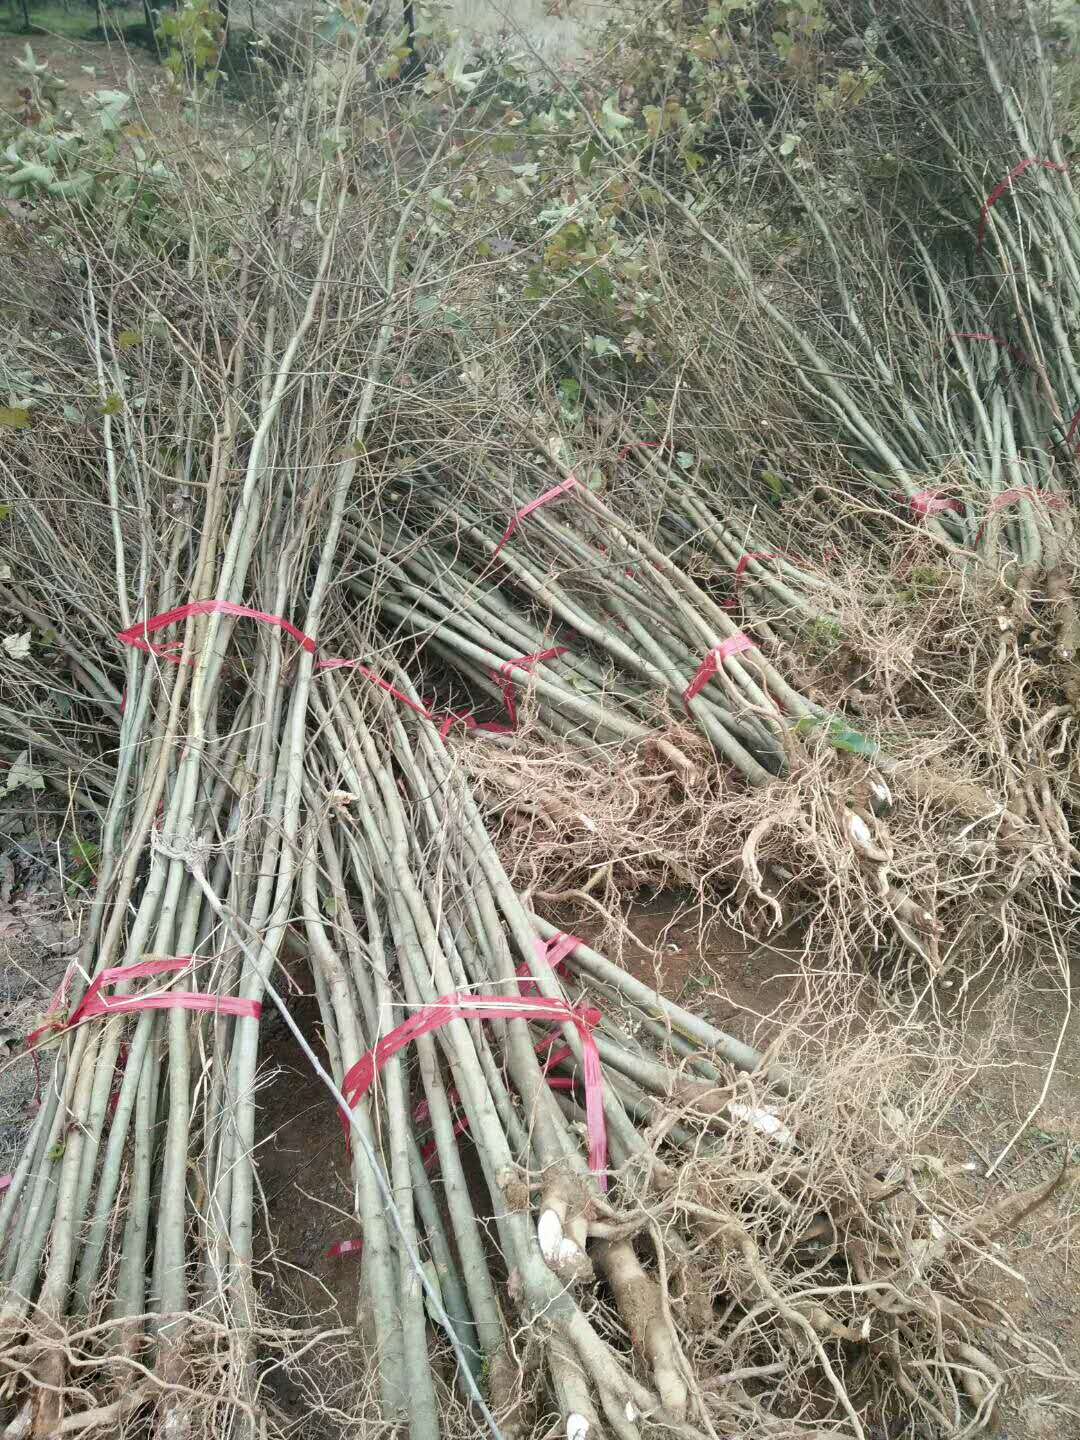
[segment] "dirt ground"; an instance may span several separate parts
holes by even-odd
[[[136,90],[144,94],[148,89],[166,91],[165,75],[145,50],[127,50],[119,44],[88,40],[82,41],[46,35],[18,36],[0,34],[0,111],[5,117],[17,115],[21,108],[18,92],[25,84],[25,77],[14,64],[15,57],[22,58],[28,41],[37,61],[48,64],[50,71],[64,81],[67,94],[73,98],[104,89]]]

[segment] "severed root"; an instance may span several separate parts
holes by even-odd
[[[621,1440],[640,1440],[638,1421],[644,1417],[664,1418],[653,1395],[636,1381],[612,1350],[597,1334],[584,1314],[575,1308],[573,1316],[553,1324],[546,1337],[549,1364],[560,1407],[566,1419],[566,1440],[599,1440],[600,1434],[609,1432]],[[600,1420],[594,1398],[598,1399],[605,1424]],[[673,1425],[679,1424],[675,1417],[667,1417]]]
[[[635,1349],[650,1365],[655,1386],[665,1410],[673,1417],[681,1419],[686,1415],[688,1393],[677,1363],[674,1339],[664,1314],[659,1286],[647,1275],[629,1240],[597,1242],[596,1250],[600,1265],[610,1284],[620,1313]]]
[[[1075,661],[1080,653],[1080,617],[1070,591],[1068,578],[1061,569],[1056,569],[1046,576],[1046,593],[1057,613],[1057,627],[1055,650],[1057,658],[1066,663]]]
[[[537,1237],[541,1252],[548,1267],[569,1285],[591,1282],[594,1278],[593,1266],[585,1250],[589,1224],[585,1212],[587,1196],[582,1185],[570,1175],[558,1174],[545,1185],[537,1227]]]
[[[763,879],[757,858],[757,851],[762,839],[773,824],[771,817],[767,816],[752,826],[743,845],[741,855],[743,880],[753,895],[772,912],[774,928],[781,926],[783,922],[783,913],[779,902],[765,890]]]

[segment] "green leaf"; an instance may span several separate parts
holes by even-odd
[[[100,845],[90,840],[77,839],[72,846],[71,856],[75,863],[91,868],[96,867],[101,855]]]
[[[123,353],[129,351],[139,345],[142,340],[142,336],[140,332],[131,330],[125,330],[118,335],[117,342],[118,349]]]
[[[50,167],[34,162],[21,163],[20,168],[4,177],[7,184],[12,185],[34,184],[46,186],[54,182],[55,178],[54,172]]]
[[[779,501],[783,496],[786,490],[786,483],[781,475],[769,468],[762,471],[761,478],[767,486],[774,500]]]
[[[438,185],[429,192],[429,202],[434,209],[444,213],[456,213],[457,208],[454,202],[445,195],[444,187]]]
[[[28,428],[30,421],[30,414],[28,409],[19,407],[0,407],[0,427],[18,430]]]
[[[875,757],[880,751],[876,743],[860,733],[849,728],[841,721],[833,718],[827,722],[812,716],[802,716],[793,727],[796,736],[804,737],[819,729],[823,724],[827,724],[826,740],[834,748],[845,752],[867,757]]]
[[[601,109],[601,124],[604,132],[611,136],[616,136],[623,130],[632,125],[632,119],[616,110],[613,97],[609,97],[603,101]]]
[[[344,150],[344,139],[342,135],[334,130],[324,134],[320,140],[320,146],[323,157],[327,162],[331,162]]]
[[[337,9],[316,26],[316,34],[325,41],[332,43],[342,35],[351,40],[357,38],[359,34],[358,28]]]
[[[45,777],[33,768],[29,761],[29,750],[23,750],[11,764],[6,774],[5,787],[7,793],[23,788],[39,791],[45,788]]]
[[[576,380],[571,378],[567,378],[560,381],[558,386],[561,397],[566,404],[572,407],[577,405],[580,399],[581,391],[580,383]]]
[[[91,198],[96,187],[95,175],[86,170],[80,170],[66,179],[54,181],[47,186],[50,195],[69,200],[81,200]]]
[[[587,343],[587,349],[599,358],[607,356],[620,356],[621,352],[617,344],[608,337],[601,335],[592,335]]]
[[[6,521],[10,514],[11,505],[5,504],[0,504],[0,522]]]
[[[120,413],[123,407],[121,397],[115,393],[110,393],[107,397],[104,404],[101,409],[102,416],[114,416]]]
[[[486,71],[482,68],[470,71],[464,68],[472,56],[460,38],[455,40],[447,54],[444,66],[444,74],[448,83],[463,94],[471,94],[476,88],[478,82]]]
[[[841,722],[835,720],[829,725],[828,738],[830,743],[834,748],[849,753],[872,757],[877,755],[879,747],[872,741],[858,732],[850,729]]]
[[[125,121],[126,113],[131,103],[131,96],[124,92],[104,90],[95,93],[91,99],[98,105],[97,118],[102,134],[108,135],[118,132]]]

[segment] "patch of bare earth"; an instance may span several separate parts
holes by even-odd
[[[144,92],[148,89],[166,89],[164,73],[145,51],[129,50],[118,43],[98,40],[77,40],[45,34],[34,34],[27,36],[0,35],[0,110],[7,116],[18,116],[23,108],[19,93],[26,81],[13,61],[24,56],[26,44],[30,44],[37,62],[47,64],[51,73],[64,81],[66,104],[99,90],[112,89]]]

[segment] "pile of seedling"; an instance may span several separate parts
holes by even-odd
[[[376,1421],[411,1434],[858,1437],[900,1424],[922,1433],[973,1434],[996,1424],[1009,1377],[1031,1365],[1057,1384],[1063,1363],[980,1296],[980,1270],[1013,1211],[971,1211],[957,1172],[926,1168],[889,1098],[906,1089],[928,1117],[947,1107],[955,1077],[944,1055],[913,1079],[898,1042],[875,1032],[837,1054],[759,1054],[543,918],[568,898],[621,944],[633,895],[678,885],[702,910],[761,934],[793,925],[844,974],[868,964],[935,1000],[1032,944],[1059,948],[1071,922],[1076,688],[1069,335],[1080,282],[1073,195],[1035,63],[1002,80],[973,14],[939,30],[892,17],[880,123],[899,141],[923,115],[896,221],[826,223],[789,146],[754,140],[768,204],[791,186],[822,241],[771,267],[744,241],[738,208],[675,182],[659,150],[629,150],[587,85],[556,98],[590,140],[597,190],[552,121],[537,165],[487,143],[505,113],[447,56],[443,91],[408,103],[374,144],[371,41],[346,23],[255,127],[259,148],[206,172],[207,130],[171,156],[184,242],[158,251],[110,214],[23,189],[4,288],[5,362],[27,403],[6,410],[1,755],[21,785],[65,798],[75,834],[94,838],[96,878],[79,909],[80,950],[28,1047],[47,1063],[34,1125],[0,1206],[3,1435],[251,1435],[286,1426],[266,1377],[284,1369],[312,1396],[307,1423],[347,1431],[355,1412],[312,1389],[315,1362],[340,1353],[342,1328],[266,1319],[257,1254],[264,1021],[279,1011],[342,1116]],[[601,220],[661,298],[633,331],[597,342],[594,289],[548,276],[541,298],[520,283],[560,247],[545,205],[598,213],[603,188],[646,186],[649,198]],[[975,276],[942,231],[984,186],[979,146],[1005,135],[1002,174],[1038,153],[981,217]],[[919,76],[977,64],[980,106],[927,109]],[[284,957],[310,977],[321,1025],[305,1034],[282,999]],[[499,165],[523,183],[494,212],[480,203]],[[1027,359],[969,336],[990,326],[1021,337]]]

